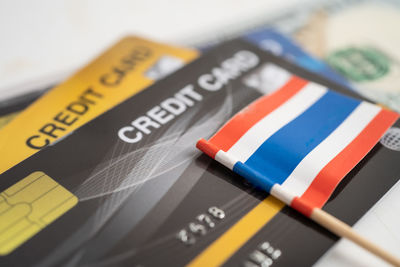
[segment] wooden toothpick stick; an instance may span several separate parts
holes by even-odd
[[[400,266],[400,259],[377,245],[373,243],[357,233],[354,229],[345,223],[319,208],[314,208],[310,217],[314,221],[338,236],[345,238],[352,241],[363,248],[381,258],[391,264],[395,266]]]

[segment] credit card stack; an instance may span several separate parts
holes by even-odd
[[[394,44],[400,44],[400,37],[379,32],[379,27],[363,33],[363,22],[373,12],[384,19],[381,24],[400,22],[400,4],[390,1],[333,1],[322,5],[308,6],[278,16],[260,26],[218,42],[212,40],[195,48],[168,45],[134,36],[124,38],[65,81],[51,88],[0,104],[0,148],[2,152],[0,167],[0,266],[308,266],[334,266],[344,260],[328,258],[332,247],[339,241],[337,237],[247,182],[241,177],[197,151],[195,147],[197,140],[210,137],[235,114],[260,97],[280,90],[294,76],[322,85],[338,93],[379,104],[396,111],[400,111],[399,65],[400,55]],[[352,226],[357,223],[398,181],[400,168],[400,122],[396,122],[361,162],[343,179],[323,209]],[[380,36],[375,39],[364,38],[367,34]],[[343,27],[348,27],[346,34],[339,34]],[[399,254],[395,244],[393,252]],[[399,230],[393,236],[400,236]]]

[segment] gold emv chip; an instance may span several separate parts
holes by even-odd
[[[6,255],[14,250],[73,207],[78,203],[78,198],[44,173],[39,171],[31,174],[12,186],[0,193],[0,255]]]

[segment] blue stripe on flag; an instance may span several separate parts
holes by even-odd
[[[269,193],[270,192],[272,187],[275,183],[269,179],[268,178],[268,177],[250,168],[245,164],[239,161],[234,165],[233,170],[234,172],[247,179],[250,183],[259,188]]]
[[[350,114],[360,103],[360,101],[339,94],[332,91],[329,91],[304,112],[279,130],[263,143],[250,157],[244,164],[250,168],[266,176],[272,181],[276,183],[282,184],[306,155],[310,152],[335,130]]]

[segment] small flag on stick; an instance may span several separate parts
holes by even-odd
[[[352,228],[321,209],[339,183],[376,144],[388,128],[392,126],[398,118],[398,114],[376,105],[340,94],[318,84],[293,76],[284,86],[270,95],[261,97],[236,115],[229,121],[208,141],[202,139],[198,141],[197,148],[230,169],[244,177],[256,186],[264,190],[341,237],[346,237],[394,265],[400,266],[400,260],[355,233]]]

